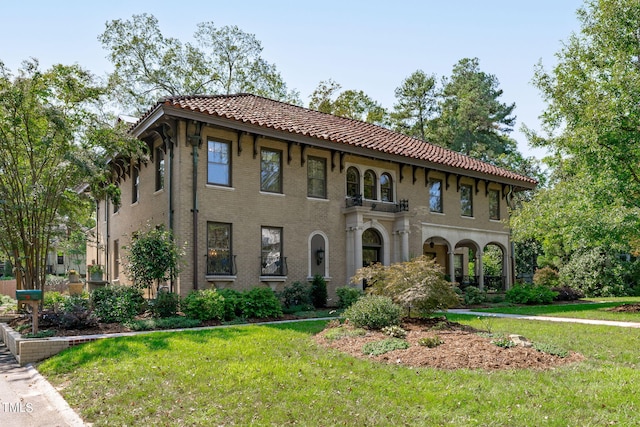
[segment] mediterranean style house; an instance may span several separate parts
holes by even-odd
[[[262,285],[279,290],[291,282],[311,280],[316,274],[326,278],[330,297],[335,295],[335,288],[347,285],[358,267],[378,262],[388,265],[424,254],[434,257],[452,280],[481,287],[510,288],[514,274],[510,233],[505,221],[514,192],[535,188],[535,180],[372,124],[339,117],[249,94],[218,96],[187,96],[162,99],[132,125],[130,132],[148,145],[149,160],[140,164],[121,157],[112,160],[113,181],[121,188],[121,201],[117,207],[105,200],[98,203],[97,248],[89,248],[87,253],[96,254],[98,264],[106,265],[107,282],[128,284],[123,268],[125,249],[134,233],[148,225],[162,225],[173,231],[176,242],[186,245],[178,279],[165,286],[184,296],[192,290],[213,287],[243,290]],[[483,273],[482,254],[491,244],[499,249],[502,255],[502,274],[488,277]]]

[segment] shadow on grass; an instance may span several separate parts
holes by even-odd
[[[280,330],[290,330],[303,333],[310,335],[314,335],[322,331],[325,327],[328,322],[327,320],[308,320],[310,321],[290,322],[286,323],[270,324],[265,324],[264,327],[267,327]]]

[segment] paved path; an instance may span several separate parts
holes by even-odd
[[[53,386],[44,379],[32,365],[20,367],[13,356],[4,344],[0,344],[0,427],[68,427],[85,426],[82,420],[70,407]],[[532,316],[479,312],[461,309],[450,309],[448,313],[531,320],[601,325],[634,328],[640,328],[640,323],[539,316]]]
[[[595,325],[612,326],[632,328],[640,328],[640,323],[636,322],[629,322],[585,319],[542,316],[521,315],[513,314],[494,313],[473,311],[464,309],[450,309],[447,313],[459,314],[463,314],[476,316],[491,317],[510,318],[526,320],[546,321],[566,323],[573,323]]]
[[[69,406],[52,385],[43,378],[33,366],[28,365],[21,368],[4,344],[0,344],[0,427],[52,427],[85,426],[82,420]]]

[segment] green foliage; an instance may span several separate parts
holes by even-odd
[[[345,287],[341,287],[336,289],[336,293],[338,297],[338,308],[347,308],[363,296],[365,294],[359,289],[352,287],[347,286]]]
[[[132,239],[130,246],[124,249],[128,250],[127,261],[125,269],[129,277],[135,284],[144,288],[149,288],[155,282],[173,280],[177,278],[179,261],[183,253],[174,241],[172,232],[161,226],[152,227],[148,224],[146,229],[135,233]]]
[[[115,90],[114,97],[125,109],[143,111],[162,97],[201,93],[216,94],[250,93],[284,101],[297,101],[299,96],[295,91],[289,92],[275,65],[269,63],[261,56],[262,46],[253,34],[247,33],[234,26],[215,27],[213,22],[198,23],[194,36],[196,43],[184,43],[177,39],[164,36],[160,30],[158,20],[151,14],[134,15],[128,20],[117,19],[107,22],[105,31],[98,37],[114,67],[114,71],[110,76],[110,81]]]
[[[518,304],[548,304],[552,302],[557,294],[549,288],[545,286],[529,284],[527,283],[520,283],[522,284],[517,284],[507,291],[505,296],[507,301]]]
[[[39,338],[46,338],[55,336],[55,330],[46,330],[42,329],[44,330],[39,330],[38,332],[34,333],[33,332],[24,334],[23,333],[22,338],[32,339]]]
[[[468,286],[464,291],[464,305],[475,305],[484,303],[487,299],[487,295],[486,292],[474,286]]]
[[[418,344],[421,346],[425,346],[429,348],[434,348],[444,343],[437,335],[436,336],[430,337],[424,337],[418,340]]]
[[[242,302],[242,312],[244,317],[249,318],[277,318],[282,317],[282,307],[280,302],[275,293],[270,288],[264,287],[257,287],[243,293]]]
[[[536,350],[545,353],[564,358],[568,356],[568,351],[560,348],[554,345],[534,342],[531,346]]]
[[[402,339],[396,338],[390,338],[379,341],[371,342],[367,343],[363,346],[362,351],[365,355],[376,356],[381,355],[395,350],[402,349],[406,349],[410,346],[408,342]]]
[[[507,337],[500,337],[492,340],[491,339],[491,343],[499,347],[506,348],[504,349],[514,347],[518,344],[515,343]]]
[[[61,308],[67,297],[60,292],[54,291],[44,292],[43,303],[42,301],[43,309],[48,310],[52,310],[57,311]]]
[[[197,327],[203,325],[201,320],[180,316],[171,316],[173,317],[154,318],[148,319],[132,320],[125,323],[125,326],[135,331],[139,331],[161,329],[184,329]]]
[[[400,324],[402,309],[388,297],[377,295],[365,295],[350,306],[344,311],[341,317],[347,320],[356,327],[371,329],[380,329],[384,327]]]
[[[203,321],[214,320],[222,320],[225,314],[224,297],[218,293],[215,289],[206,289],[204,290],[195,290],[190,292],[182,301],[181,308],[187,317]]]
[[[141,290],[134,287],[124,286],[105,286],[94,290],[91,294],[91,305],[97,317],[104,323],[121,323],[130,320],[134,317],[142,312],[145,302]]]
[[[279,296],[285,308],[298,307],[306,307],[307,310],[313,308],[312,289],[311,284],[296,281],[285,287]]]
[[[348,90],[338,93],[342,86],[331,79],[329,80],[320,82],[310,97],[309,108],[317,110],[322,112],[376,124],[383,125],[386,121],[387,113],[381,105],[372,99],[362,91]]]
[[[365,280],[371,285],[371,292],[378,295],[384,295],[392,298],[394,302],[404,307],[414,309],[424,315],[429,315],[436,311],[457,306],[460,302],[452,284],[445,280],[440,267],[435,260],[422,255],[407,262],[397,263],[386,266],[375,264],[358,270],[352,279],[353,284]]]
[[[395,338],[405,338],[407,334],[407,331],[402,328],[403,327],[396,325],[392,325],[394,326],[388,326],[381,329],[381,331],[385,334]]]
[[[44,284],[46,261],[51,241],[62,238],[66,231],[77,229],[84,225],[94,206],[89,199],[73,189],[88,183],[91,187],[103,177],[106,169],[103,160],[112,154],[110,145],[118,141],[120,134],[115,128],[105,125],[105,119],[112,123],[99,106],[105,91],[89,72],[77,65],[69,66],[58,64],[47,70],[40,70],[37,60],[31,59],[24,62],[16,78],[0,62],[0,171],[0,193],[4,202],[0,208],[0,250],[12,257],[13,266],[24,272],[26,289],[42,289]],[[121,140],[129,142],[134,138],[126,137]]]
[[[326,281],[323,276],[319,275],[314,275],[311,285],[311,294],[313,306],[317,308],[322,308],[327,306],[328,293],[327,290]]]
[[[559,272],[561,285],[570,287],[583,292],[586,297],[593,297],[620,296],[626,294],[625,277],[625,270],[622,262],[613,254],[605,248],[593,248],[574,253],[566,264],[561,267]]]
[[[536,285],[545,286],[551,288],[558,285],[559,280],[559,276],[558,272],[550,267],[545,267],[536,270],[533,277],[533,283]]]
[[[164,318],[175,317],[180,308],[180,296],[177,294],[172,292],[160,291],[157,295],[151,306],[151,310],[154,316]]]
[[[242,316],[242,293],[238,291],[231,289],[217,289],[217,291],[224,299],[224,320],[232,320],[238,317]]]
[[[327,330],[324,336],[324,338],[331,341],[349,337],[362,336],[366,335],[366,330],[359,328],[354,328],[343,325],[334,327]]]
[[[436,79],[435,75],[427,75],[423,70],[417,70],[404,80],[401,85],[395,89],[395,95],[397,103],[394,106],[394,110],[391,115],[394,129],[399,132],[426,141],[429,135],[429,123],[433,118],[437,111],[437,96]]]

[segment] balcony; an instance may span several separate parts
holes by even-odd
[[[226,253],[222,253],[215,251],[211,251],[207,257],[207,275],[216,276],[233,276],[237,274],[236,261],[236,256]]]
[[[409,211],[409,201],[405,199],[401,200],[396,203],[385,202],[373,200],[363,200],[362,195],[356,195],[346,198],[346,207],[369,207],[371,210],[379,212],[388,212],[392,213],[405,212]]]

